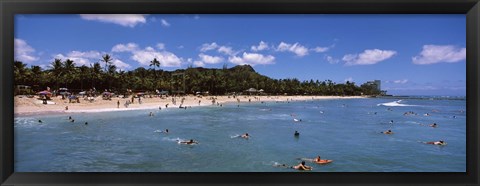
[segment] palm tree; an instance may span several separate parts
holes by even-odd
[[[114,65],[110,65],[108,69],[108,73],[109,85],[109,89],[111,89],[112,80],[113,82],[117,77],[115,76],[116,74],[117,67]]]
[[[91,73],[92,83],[92,88],[96,87],[95,86],[95,82],[98,80],[100,80],[101,72],[101,67],[99,63],[94,63],[93,67],[92,65],[91,68],[92,70],[91,71],[92,75]]]
[[[104,62],[105,62],[105,72],[107,72],[107,67],[111,64],[113,60],[109,54],[105,54],[104,57],[103,55],[101,61]]]
[[[54,59],[54,61],[50,64],[52,65],[52,69],[51,69],[54,79],[55,77],[56,87],[54,88],[58,89],[59,87],[59,82],[63,81],[64,69],[64,65],[61,60],[62,59]]]
[[[150,63],[149,67],[150,66],[153,66],[154,70],[155,83],[153,84],[157,85],[157,75],[155,66],[156,67],[160,67],[160,63],[155,57]]]
[[[89,70],[90,70],[87,66],[83,65],[80,68],[79,66],[80,80],[80,85],[81,85],[80,89],[83,90],[83,85],[86,78],[85,77],[90,73]]]
[[[15,80],[17,84],[24,84],[24,80],[26,79],[26,72],[27,72],[26,68],[26,64],[20,61],[14,61],[14,74]]]
[[[64,63],[64,70],[63,70],[65,74],[65,87],[68,87],[68,84],[74,81],[77,77],[74,75],[76,75],[75,70],[75,64],[73,60],[67,59]]]

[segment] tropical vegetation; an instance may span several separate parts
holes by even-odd
[[[318,80],[301,81],[296,78],[279,79],[275,79],[259,74],[250,65],[241,65],[228,68],[226,64],[221,69],[196,67],[194,68],[190,66],[185,69],[178,69],[174,71],[165,71],[160,68],[161,64],[156,58],[151,61],[150,68],[139,67],[130,71],[118,70],[116,66],[112,63],[112,57],[107,54],[102,57],[99,62],[89,66],[83,65],[78,67],[73,60],[67,59],[63,61],[55,58],[48,69],[43,69],[39,66],[33,66],[29,67],[24,63],[20,61],[14,61],[14,84],[31,86],[34,91],[38,91],[45,90],[47,86],[54,90],[64,87],[77,92],[93,89],[102,90],[106,89],[116,93],[123,94],[128,90],[133,90],[133,92],[152,92],[167,91],[172,94],[179,93],[194,94],[200,92],[202,93],[207,92],[212,95],[223,95],[235,93],[241,93],[248,89],[253,88],[257,90],[263,90],[262,93],[270,95],[333,95],[344,96],[367,95],[377,95],[382,94],[374,86],[367,84],[359,86],[352,82],[340,83],[336,83],[330,80],[326,80],[322,81]],[[100,63],[104,63],[103,69]]]

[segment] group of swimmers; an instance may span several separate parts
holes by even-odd
[[[434,145],[447,145],[445,144],[447,143],[442,140],[438,140],[440,141],[436,141],[422,142],[422,143]],[[412,111],[408,111],[403,114],[404,116],[411,115],[418,115],[418,114]],[[388,129],[390,130],[383,131],[379,133],[390,135],[390,134],[394,134],[392,130]],[[436,123],[431,123],[433,124],[428,124],[429,127],[436,128],[438,127],[438,124]],[[430,116],[429,112],[423,115],[426,116]],[[389,123],[389,124],[393,124],[394,123],[392,119]],[[393,111],[390,108],[386,110]],[[423,124],[419,124],[424,126],[426,126]],[[439,112],[435,110],[433,110],[436,112]]]
[[[306,165],[306,162],[304,161],[309,161],[313,163],[320,164],[320,165],[327,164],[333,162],[333,160],[323,159],[322,160],[319,154],[318,156],[312,159],[304,158],[300,158],[298,159],[303,160],[297,165],[293,166],[289,166],[285,164],[275,164],[274,166],[286,168],[288,168],[305,171],[309,170],[313,170],[313,167],[311,166]]]

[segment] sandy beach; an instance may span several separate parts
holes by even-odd
[[[347,97],[335,96],[252,96],[243,95],[239,96],[195,96],[189,95],[191,96],[164,97],[145,96],[141,98],[141,104],[139,104],[139,99],[135,97],[133,103],[126,106],[127,101],[132,101],[131,97],[125,98],[114,97],[110,100],[103,100],[101,96],[95,97],[94,101],[90,101],[80,98],[80,103],[69,103],[69,99],[62,99],[61,96],[53,97],[48,102],[48,104],[43,104],[38,96],[31,98],[24,96],[15,96],[14,101],[14,110],[16,115],[23,115],[47,113],[53,112],[62,113],[94,112],[117,111],[121,111],[147,109],[159,109],[160,106],[163,110],[168,104],[168,108],[191,107],[212,105],[235,104],[239,104],[261,102],[276,102],[301,101],[310,100],[333,99],[342,99],[365,98],[361,96],[351,96]],[[182,99],[184,100],[182,105]]]

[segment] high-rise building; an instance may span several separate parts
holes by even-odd
[[[372,81],[368,81],[365,83],[366,85],[371,86],[375,89],[380,92],[381,90],[381,81],[379,80],[376,80]]]

